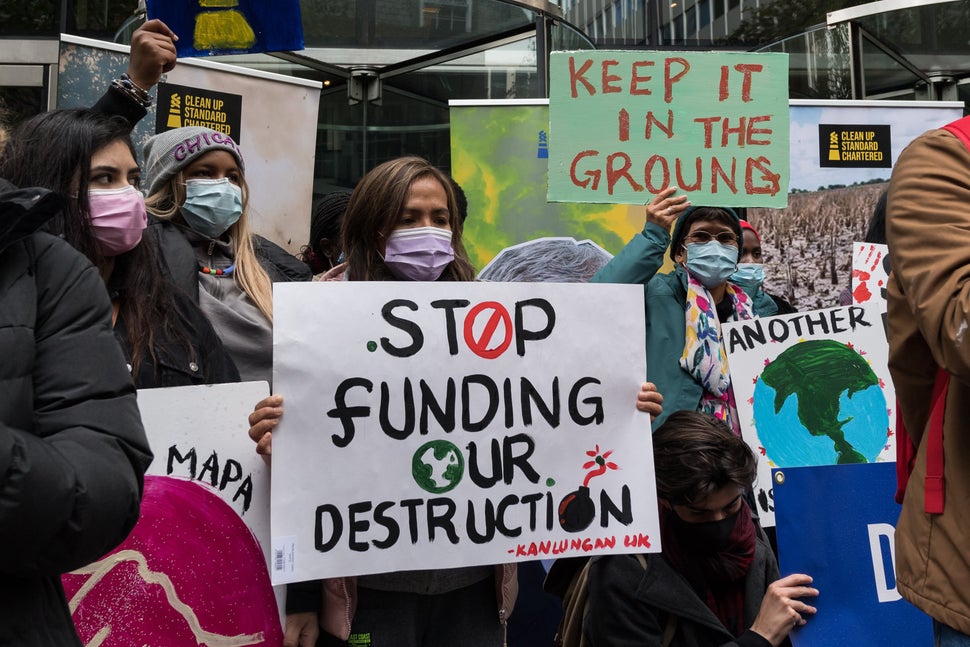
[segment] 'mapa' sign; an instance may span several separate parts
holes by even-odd
[[[644,204],[667,186],[679,186],[694,204],[783,207],[787,204],[789,169],[788,56],[780,53],[576,51],[552,53],[550,60],[550,92],[549,201]]]
[[[475,283],[331,283],[275,285],[274,304],[274,385],[285,398],[285,415],[274,437],[272,511],[275,582],[408,570],[491,564],[548,557],[660,550],[649,417],[635,409],[635,394],[644,376],[642,289],[636,286]]]

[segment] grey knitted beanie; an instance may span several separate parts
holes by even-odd
[[[226,150],[235,157],[241,170],[245,172],[243,156],[238,146],[229,135],[208,128],[197,126],[189,126],[159,133],[148,140],[143,151],[142,185],[146,192],[146,196],[150,196],[159,191],[170,178],[200,156],[214,150]]]

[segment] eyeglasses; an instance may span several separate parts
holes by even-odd
[[[734,233],[725,231],[716,234],[701,230],[686,236],[686,240],[690,242],[704,244],[716,240],[723,245],[738,246],[738,238]]]

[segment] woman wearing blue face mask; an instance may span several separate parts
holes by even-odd
[[[725,350],[721,342],[720,323],[762,315],[768,308],[774,314],[774,303],[762,292],[752,297],[728,279],[736,272],[741,253],[742,234],[738,216],[731,208],[690,207],[685,196],[675,196],[676,186],[659,193],[647,206],[646,225],[621,252],[592,278],[590,282],[611,283],[635,283],[644,285],[646,318],[647,377],[664,396],[663,412],[655,421],[660,425],[671,412],[681,410],[699,411],[712,414],[740,433]],[[669,274],[659,273],[667,250],[675,266]],[[669,228],[675,223],[672,235]]]
[[[770,316],[778,314],[789,314],[798,312],[789,302],[782,298],[765,292],[763,288],[765,277],[763,255],[760,236],[753,226],[744,220],[740,220],[743,233],[743,249],[737,271],[728,279],[733,283],[741,287],[752,297],[757,297],[762,294],[766,294],[774,304],[774,309],[769,304],[764,311],[760,312],[761,316]]]
[[[245,380],[271,380],[272,362],[272,282],[309,280],[311,275],[307,266],[271,242],[251,232],[247,217],[248,195],[244,159],[239,147],[228,135],[203,127],[191,126],[164,132],[150,138],[144,149],[144,182],[148,212],[154,218],[147,231],[158,240],[163,269],[178,286],[197,301],[217,331]]]

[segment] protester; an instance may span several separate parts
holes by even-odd
[[[778,296],[770,294],[764,291],[763,284],[765,278],[763,254],[761,238],[756,229],[745,220],[741,220],[740,224],[742,228],[743,236],[742,254],[736,271],[729,277],[729,281],[741,287],[753,298],[765,304],[765,311],[759,312],[760,316],[766,316],[790,314],[798,311],[786,300]],[[768,302],[758,298],[763,294],[767,295],[775,306],[774,311]]]
[[[351,195],[351,191],[339,190],[325,194],[315,208],[310,223],[310,235],[308,244],[301,249],[300,258],[314,274],[314,280],[320,280],[323,274],[339,264],[342,251],[340,243],[340,230],[344,215]]]
[[[111,330],[111,308],[96,269],[64,241],[37,230],[60,209],[59,197],[42,189],[17,189],[0,179],[0,357],[0,522],[0,644],[22,647],[80,646],[59,576],[97,559],[121,542],[137,520],[145,470],[152,458],[137,409],[134,389]]]
[[[313,646],[322,627],[321,645],[346,645],[351,633],[368,635],[373,644],[430,647],[459,645],[502,646],[505,621],[511,611],[517,590],[515,565],[505,565],[402,572],[311,582],[288,587],[286,645]],[[454,192],[446,175],[419,157],[403,157],[381,164],[364,176],[352,194],[340,233],[346,261],[326,274],[326,280],[437,281],[471,281],[475,275],[462,243],[461,228]],[[283,414],[282,397],[276,394],[259,402],[250,418],[250,434],[261,453],[271,453],[272,431]]]
[[[642,555],[614,555],[594,557],[590,563],[588,586],[588,610],[583,629],[589,647],[636,645],[645,647],[724,646],[752,647],[767,645],[778,647],[794,627],[804,625],[815,609],[800,599],[819,595],[808,575],[793,574],[779,580],[778,566],[769,546],[757,532],[742,495],[751,488],[756,472],[756,459],[748,446],[723,423],[706,414],[684,411],[671,413],[653,435],[662,552]]]
[[[143,176],[148,212],[157,218],[148,228],[148,233],[157,240],[164,272],[200,305],[225,345],[243,379],[272,381],[272,282],[311,280],[310,270],[303,263],[266,239],[251,233],[248,214],[249,197],[243,156],[237,144],[227,135],[204,127],[190,126],[160,133],[151,138],[145,146]]]
[[[740,435],[726,355],[720,332],[720,322],[752,318],[775,306],[770,298],[762,293],[751,298],[739,287],[728,281],[741,256],[741,230],[739,217],[730,208],[690,207],[685,196],[675,196],[676,187],[669,187],[653,198],[646,208],[646,225],[617,256],[591,278],[591,282],[640,284],[644,286],[646,321],[647,377],[665,397],[664,412],[656,419],[659,425],[672,411],[685,410],[708,412],[728,423]],[[658,274],[668,247],[671,260],[677,265],[670,274]],[[676,220],[673,235],[668,230]]]
[[[84,254],[99,269],[114,307],[113,327],[138,388],[145,388],[239,381],[239,374],[205,316],[191,299],[179,292],[159,272],[154,240],[141,238],[147,223],[144,199],[137,189],[140,177],[129,136],[130,124],[118,117],[110,117],[93,110],[69,109],[44,113],[31,118],[15,130],[0,160],[0,174],[21,185],[34,184],[56,192],[66,199],[62,215],[51,222],[51,229]]]
[[[970,157],[966,143],[967,119],[951,124],[956,132],[938,128],[920,135],[901,152],[892,173],[889,189],[886,225],[892,267],[888,292],[889,367],[898,400],[898,409],[907,432],[917,448],[895,533],[896,585],[900,595],[933,618],[935,645],[946,647],[970,645],[970,596],[965,585],[970,579],[970,564],[965,557],[969,530],[966,520],[970,503],[970,453],[965,426],[970,418],[970,349],[966,336],[970,298],[967,288],[970,271]],[[943,391],[937,406],[934,386]],[[929,430],[940,429],[942,440]],[[900,435],[896,444],[905,442],[905,435]],[[927,476],[938,468],[936,477]]]

